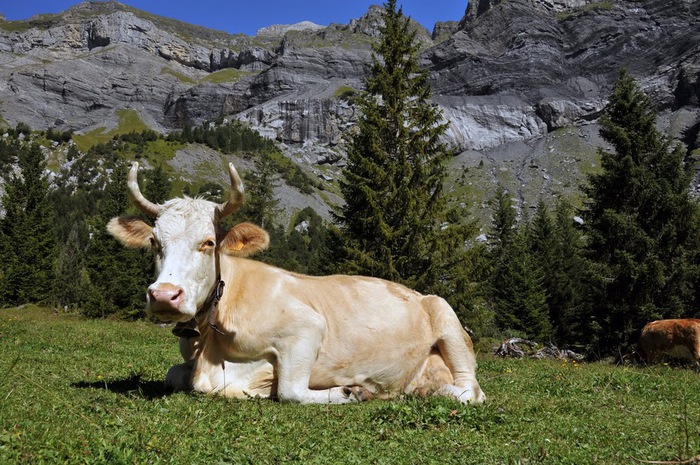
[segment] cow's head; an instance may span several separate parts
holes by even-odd
[[[127,182],[130,199],[142,211],[156,220],[153,227],[137,217],[125,216],[111,219],[107,226],[108,232],[125,245],[132,248],[150,248],[155,252],[157,280],[147,288],[147,313],[167,321],[189,321],[203,305],[216,287],[219,253],[243,257],[265,248],[270,243],[267,233],[251,223],[238,224],[228,231],[222,231],[217,227],[222,219],[240,208],[244,199],[242,182],[233,164],[228,164],[231,183],[231,194],[227,202],[220,204],[199,198],[176,198],[161,204],[155,204],[147,200],[140,191],[137,180],[138,163],[134,163],[128,175]]]

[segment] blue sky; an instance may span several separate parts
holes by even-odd
[[[361,17],[372,4],[383,5],[383,0],[190,0],[123,0],[121,3],[152,13],[232,33],[243,33],[254,36],[258,28],[275,24],[291,24],[306,20],[323,25],[334,23],[347,24],[352,19]],[[397,0],[397,4],[403,7],[404,15],[410,16],[431,31],[436,21],[461,20],[467,5],[467,0]],[[9,20],[27,19],[35,14],[46,13],[57,13],[77,4],[79,0],[0,0],[0,12]]]

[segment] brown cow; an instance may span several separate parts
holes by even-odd
[[[669,319],[654,321],[645,325],[639,338],[637,350],[641,357],[648,363],[656,363],[667,357],[689,361],[696,364],[700,363],[700,319]]]
[[[314,277],[297,274],[244,258],[268,245],[268,234],[250,223],[240,224],[225,232],[217,229],[221,219],[241,206],[244,188],[233,164],[228,164],[232,190],[230,201],[220,205],[201,199],[177,198],[158,205],[147,201],[138,189],[136,162],[130,170],[127,183],[132,200],[140,209],[156,219],[153,227],[134,217],[113,218],[108,225],[109,232],[126,246],[151,248],[156,252],[157,280],[147,288],[148,312],[162,320],[176,321],[184,363],[171,368],[165,382],[179,390],[191,389],[236,397],[261,396],[302,403],[344,403],[376,396],[432,392],[465,402],[482,402],[485,398],[476,379],[476,361],[471,341],[451,307],[440,297],[422,295],[399,284],[375,278],[343,276]]]

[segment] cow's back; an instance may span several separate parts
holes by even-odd
[[[638,342],[638,351],[643,359],[649,363],[655,363],[666,357],[690,361],[696,363],[700,363],[700,319],[668,319],[655,321],[646,325],[643,329]]]

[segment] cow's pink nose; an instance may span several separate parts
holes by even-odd
[[[154,288],[149,288],[148,293],[148,297],[152,312],[153,311],[177,311],[183,299],[184,292],[182,288],[168,283],[163,283]]]

